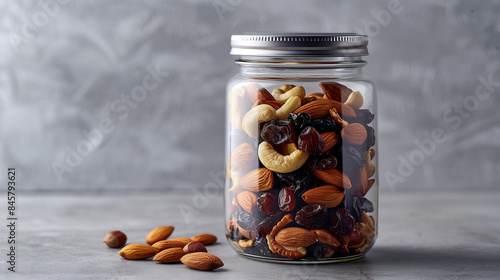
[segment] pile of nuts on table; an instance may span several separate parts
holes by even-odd
[[[371,124],[375,116],[367,109],[361,109],[365,100],[362,94],[337,82],[319,82],[322,93],[306,93],[303,86],[285,84],[278,88],[265,88],[253,82],[234,86],[228,93],[231,150],[226,172],[231,204],[226,234],[236,248],[246,254],[260,257],[298,259],[310,258],[320,260],[360,254],[369,249],[375,238],[375,220],[369,213],[374,211],[373,203],[365,197],[375,181],[375,166],[372,162],[375,155],[375,133]]]

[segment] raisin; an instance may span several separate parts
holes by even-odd
[[[321,156],[311,157],[309,164],[310,168],[321,170],[330,169],[335,168],[337,165],[337,158],[333,155],[323,155],[325,156]]]
[[[366,143],[367,148],[373,147],[375,145],[376,139],[375,133],[373,127],[372,127],[365,125],[365,126],[367,133],[367,138],[365,143]]]
[[[273,194],[268,192],[264,194],[257,199],[257,206],[259,210],[268,215],[270,215],[276,212],[278,207],[277,204],[277,197]]]
[[[288,117],[289,120],[291,120],[295,129],[296,134],[299,135],[302,131],[305,128],[311,125],[311,116],[307,113],[301,113],[297,114],[293,113],[290,113]]]
[[[278,181],[283,181],[282,186],[284,187],[288,186],[297,197],[307,190],[308,190],[312,182],[312,176],[310,170],[306,168],[302,168],[293,172],[287,173],[276,173],[277,177],[281,180],[275,180]]]
[[[318,133],[322,133],[330,131],[333,131],[337,129],[337,124],[331,117],[328,117],[324,118],[316,118],[311,120],[311,125],[315,128]]]
[[[317,204],[308,205],[299,210],[296,215],[295,220],[296,223],[302,226],[313,229],[320,229],[324,227],[326,222],[327,214],[327,207]]]
[[[325,143],[323,138],[321,136],[316,130],[316,129],[312,127],[308,127],[303,130],[298,139],[298,148],[302,151],[306,153],[314,155],[322,152]]]
[[[296,200],[294,195],[292,191],[287,187],[283,187],[285,188],[282,188],[279,194],[279,207],[281,211],[288,212],[294,210],[294,209],[296,205]]]
[[[358,109],[357,111],[356,109],[357,121],[364,124],[368,124],[372,122],[374,118],[374,114],[373,114],[367,109]]]
[[[343,208],[336,208],[332,213],[330,225],[329,230],[339,238],[343,238],[351,233],[354,227],[355,221],[353,217],[349,212],[349,211]]]
[[[291,120],[273,120],[264,124],[261,131],[261,135],[262,139],[274,145],[278,145],[283,143],[287,144],[288,143],[295,143],[296,137],[292,122]]]
[[[260,236],[264,236],[271,233],[272,229],[282,218],[286,214],[280,211],[277,211],[277,212],[263,219],[256,227],[257,235]]]

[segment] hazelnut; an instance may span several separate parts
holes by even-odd
[[[119,248],[124,246],[127,240],[127,238],[125,234],[123,232],[119,231],[110,231],[105,237],[103,241],[106,245],[112,248]]]

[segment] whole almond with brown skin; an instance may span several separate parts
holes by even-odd
[[[341,172],[340,170],[336,169],[324,169],[326,170],[311,169],[312,173],[315,178],[328,184],[331,184],[338,187],[342,187],[346,189],[350,189],[352,186],[351,182],[348,176]]]
[[[183,251],[186,253],[203,252],[207,252],[207,250],[205,246],[200,242],[196,241],[193,241],[183,247]]]
[[[121,256],[126,259],[134,260],[150,258],[160,251],[158,249],[152,246],[143,244],[129,244],[121,249],[118,253]]]
[[[334,237],[333,235],[326,230],[324,229],[313,229],[311,230],[317,237],[319,242],[333,246],[338,247],[341,245],[341,242]]]
[[[161,251],[165,250],[166,249],[179,247],[181,248],[192,241],[191,239],[183,237],[178,237],[180,238],[174,238],[166,240],[161,240],[153,244],[152,246],[157,248]]]
[[[334,132],[325,132],[319,135],[323,138],[325,143],[322,152],[325,152],[329,150],[335,146],[338,142],[339,138],[338,134]]]
[[[181,262],[189,267],[200,270],[211,270],[216,269],[224,265],[222,261],[216,256],[209,253],[203,252],[196,252],[194,253],[186,254],[181,258]]]
[[[342,139],[354,145],[361,145],[366,141],[367,137],[367,132],[365,128],[362,124],[358,123],[352,123],[343,128],[341,132]]]
[[[270,190],[273,186],[274,182],[274,177],[273,172],[266,168],[258,168],[248,173],[241,179],[240,184],[246,190],[255,192],[260,191],[266,191]]]
[[[217,237],[215,235],[207,233],[201,233],[190,238],[194,241],[196,241],[201,243],[204,245],[209,245],[214,243],[217,241]]]
[[[123,232],[119,231],[110,231],[105,237],[103,241],[106,245],[112,248],[118,248],[124,246],[127,240],[127,238],[125,234]]]
[[[295,227],[289,227],[281,230],[276,234],[275,238],[276,242],[282,246],[291,247],[306,247],[311,245],[315,243],[317,239],[316,235],[309,230],[303,228]]]
[[[313,96],[308,96],[301,98],[301,105],[304,105],[313,101],[317,100],[317,98]]]
[[[153,260],[157,261],[161,263],[172,263],[179,262],[182,257],[187,253],[181,248],[170,248],[162,251],[158,253],[154,256]]]
[[[276,101],[268,101],[260,99],[253,104],[252,108],[256,107],[257,106],[262,104],[266,104],[271,106],[275,109],[278,110],[283,104],[283,103]]]
[[[167,226],[163,226],[156,228],[149,232],[149,233],[146,237],[146,242],[151,245],[161,240],[164,240],[168,238],[172,233],[175,227],[168,225]]]
[[[239,204],[246,212],[251,213],[252,213],[253,209],[256,204],[257,200],[257,196],[253,192],[247,191],[243,191],[237,194],[237,200]]]
[[[357,196],[363,196],[367,193],[368,189],[368,179],[365,166],[359,169],[359,172],[353,174],[355,175],[352,175],[357,177],[355,179],[354,177],[351,181],[353,185],[352,191],[352,195]]]
[[[319,100],[312,101],[306,104],[301,106],[294,111],[293,113],[297,114],[302,113],[307,113],[311,115],[311,118],[320,118],[325,116],[328,115],[330,109],[332,108],[330,103],[329,100],[321,99],[317,99]]]
[[[231,179],[231,171],[233,170],[237,171],[242,170],[247,170],[251,168],[253,163],[256,161],[257,155],[256,149],[252,145],[248,143],[243,143],[235,148],[231,153],[228,163],[227,167],[226,174]]]
[[[323,205],[329,208],[335,207],[339,205],[342,201],[344,197],[344,193],[345,193],[344,189],[331,185],[325,185],[318,187],[314,188],[307,191],[302,195],[302,199],[309,205],[316,204]]]
[[[319,85],[325,94],[325,98],[328,99],[344,103],[352,92],[352,90],[345,86],[341,84],[334,82],[320,82]]]

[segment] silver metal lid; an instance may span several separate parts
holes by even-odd
[[[326,57],[341,57],[364,56],[368,55],[368,48],[367,50],[368,39],[366,35],[361,35],[354,33],[246,33],[242,35],[232,35],[231,40],[231,55],[244,56],[303,57],[313,57],[317,56]]]

